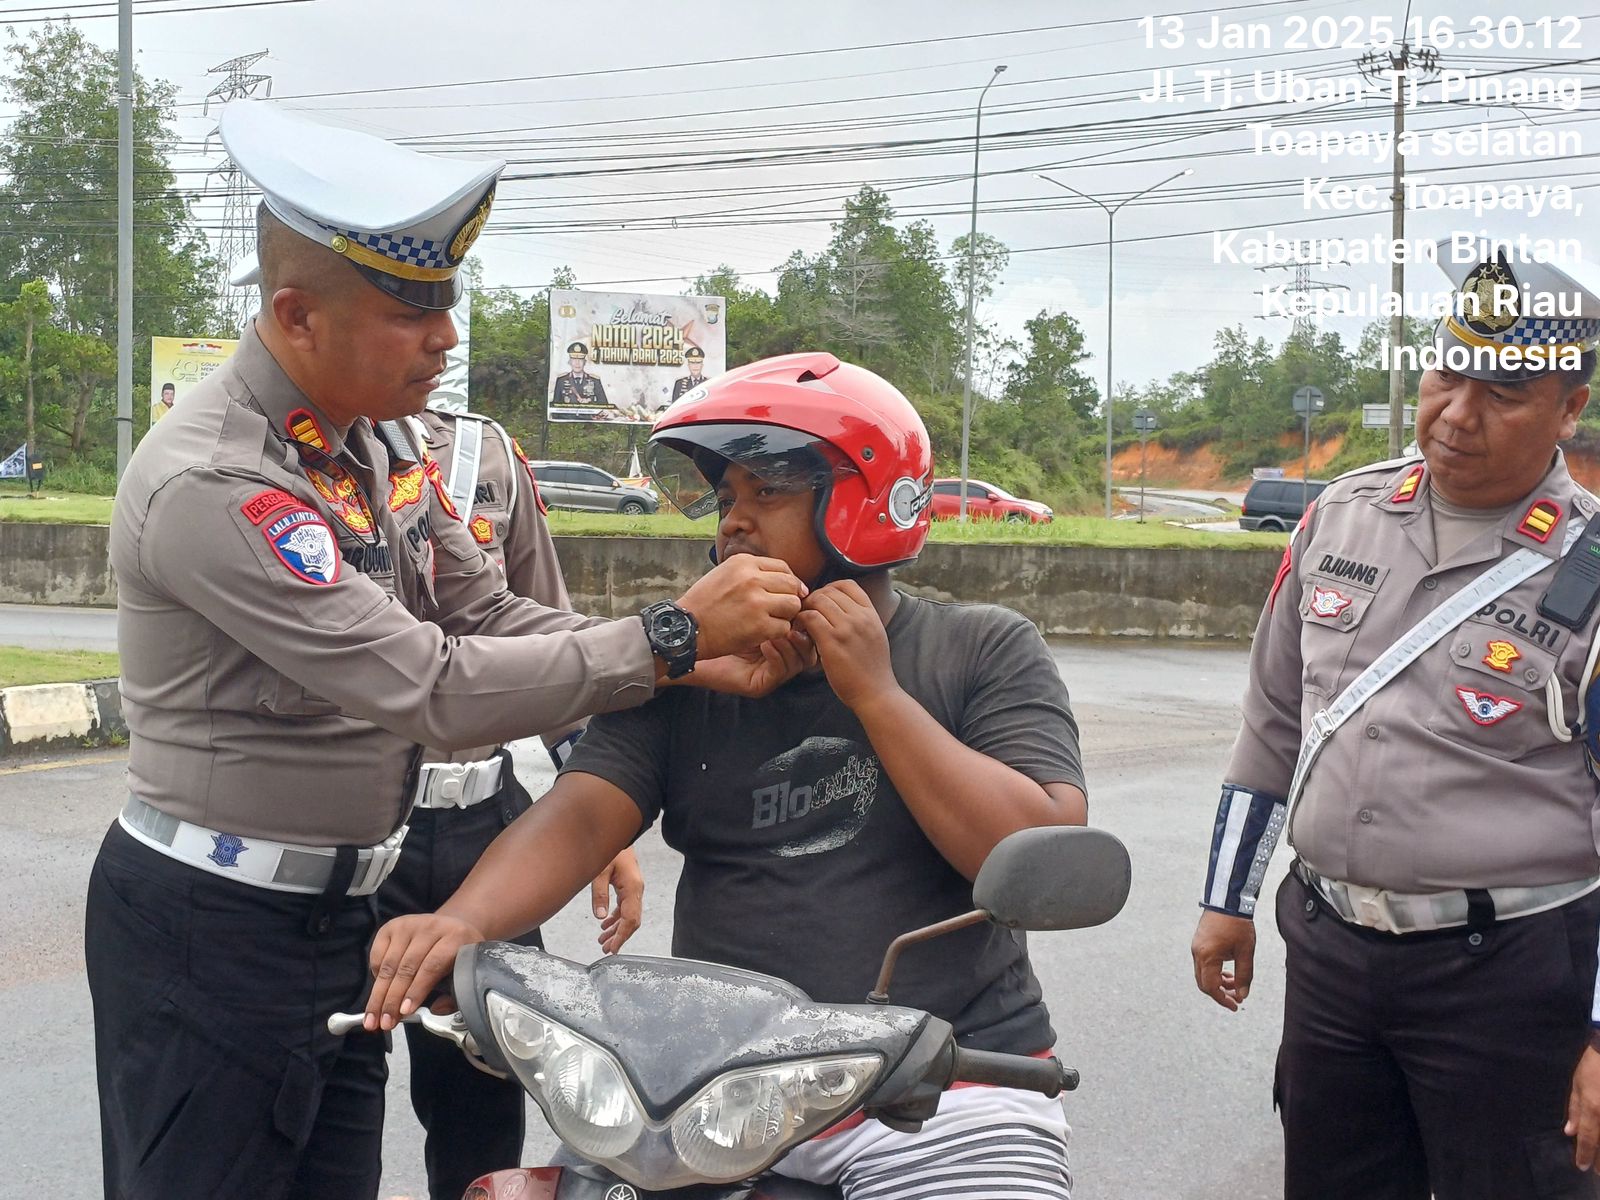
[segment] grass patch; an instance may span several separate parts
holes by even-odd
[[[1287,535],[1274,533],[1221,533],[1191,530],[1152,520],[1142,524],[1132,520],[1107,520],[1102,517],[1057,517],[1051,524],[1037,525],[999,521],[973,521],[964,525],[954,521],[935,521],[930,539],[935,543],[987,543],[1114,547],[1153,547],[1246,549],[1283,546]],[[552,533],[558,536],[627,536],[696,538],[709,541],[714,535],[714,522],[709,518],[695,523],[674,512],[635,517],[612,514],[555,511],[548,518]]]
[[[79,650],[40,650],[0,645],[0,687],[49,683],[72,682],[116,677],[119,672],[119,661],[117,653]]]
[[[1067,546],[1248,549],[1283,545],[1286,535],[1271,533],[1220,533],[1190,530],[1152,519],[1144,523],[1085,516],[1058,516],[1051,524],[1037,525],[996,521],[935,521],[931,538],[934,542],[1062,545]],[[625,536],[694,538],[709,541],[714,535],[714,520],[691,521],[680,514],[665,512],[642,516],[557,510],[549,514],[550,531],[557,536]],[[82,524],[109,524],[112,498],[53,492],[29,500],[23,487],[0,486],[0,521],[35,521]],[[1193,520],[1202,523],[1227,517],[1197,517]]]
[[[113,500],[111,496],[90,495],[47,488],[29,496],[25,485],[9,482],[0,485],[0,521],[57,523],[66,524],[110,524]]]

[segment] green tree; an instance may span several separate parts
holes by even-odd
[[[1023,324],[1027,342],[1021,352],[1022,358],[1010,368],[1004,391],[1007,400],[1048,402],[1085,420],[1093,415],[1098,405],[1098,393],[1094,384],[1080,367],[1089,357],[1081,327],[1069,313],[1043,311]]]
[[[0,301],[17,298],[25,281],[44,280],[53,301],[53,325],[74,340],[59,347],[68,415],[59,429],[73,452],[113,442],[116,305],[117,64],[113,53],[94,47],[75,26],[46,23],[25,40],[9,43],[4,95],[18,111],[0,145]],[[217,268],[160,148],[173,139],[173,85],[136,76],[134,115],[135,223],[134,377],[147,378],[151,335],[193,336],[227,334],[216,308]]]

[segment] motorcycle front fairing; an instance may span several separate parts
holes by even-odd
[[[584,966],[531,948],[484,942],[459,954],[453,988],[467,1025],[486,1062],[519,1078],[568,1147],[640,1188],[665,1189],[700,1183],[728,1184],[756,1176],[792,1146],[880,1099],[891,1103],[925,1076],[952,1043],[949,1025],[920,1011],[887,1005],[820,1005],[784,981],[740,969],[689,960],[616,955]],[[707,1196],[751,1194],[718,1188]]]

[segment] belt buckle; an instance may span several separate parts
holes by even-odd
[[[1345,884],[1348,900],[1359,924],[1379,931],[1400,934],[1408,931],[1400,926],[1389,903],[1389,894],[1386,890],[1351,884]]]
[[[424,797],[430,799],[437,798],[458,807],[465,807],[465,785],[469,764],[447,763],[437,763],[424,765]]]
[[[1311,725],[1321,740],[1326,740],[1335,729],[1335,724],[1328,710],[1322,709],[1314,713],[1311,719]]]

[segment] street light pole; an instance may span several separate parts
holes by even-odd
[[[967,519],[968,476],[973,362],[973,342],[975,263],[979,174],[979,156],[981,145],[981,112],[986,93],[1006,67],[1003,63],[994,67],[990,79],[981,90],[977,105],[975,122],[974,157],[965,303],[965,360],[962,415],[960,521]]]
[[[117,476],[119,481],[128,464],[132,452],[133,198],[133,135],[132,0],[120,0],[118,14],[118,222],[117,247],[117,310],[118,314],[116,416]]]
[[[1113,371],[1114,269],[1114,220],[1117,213],[1127,205],[1175,180],[1192,174],[1192,169],[1184,169],[1111,206],[1050,176],[1041,174],[1036,177],[1064,189],[1094,204],[1107,214],[1108,222],[1107,244],[1108,262],[1108,317],[1106,363],[1106,383],[1104,399],[1106,444],[1105,451],[1105,516],[1109,519],[1112,515],[1112,469],[1113,417],[1112,405]]]

